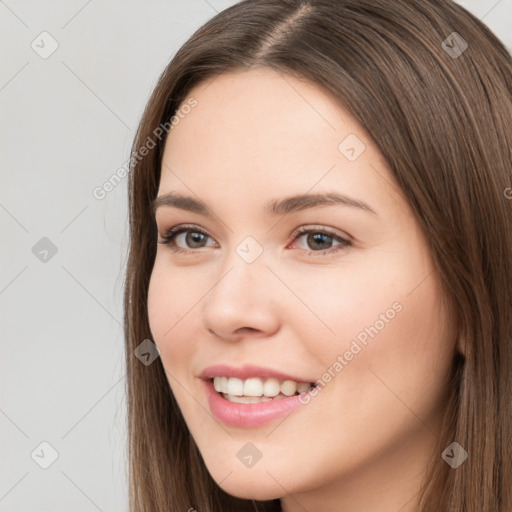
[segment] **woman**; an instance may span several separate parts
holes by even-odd
[[[511,235],[512,137],[512,59],[504,47],[482,23],[458,5],[444,0],[278,0],[246,0],[218,14],[191,37],[164,71],[148,103],[134,142],[129,194],[131,240],[126,280],[125,312],[131,511],[238,511],[242,510],[408,512],[503,512],[512,510],[512,377],[512,241]]]

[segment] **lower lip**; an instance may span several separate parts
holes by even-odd
[[[228,425],[248,428],[261,426],[286,415],[303,405],[299,400],[301,395],[294,395],[290,397],[271,401],[252,404],[243,404],[231,402],[223,397],[215,389],[212,381],[203,379],[208,399],[210,409],[216,418]]]

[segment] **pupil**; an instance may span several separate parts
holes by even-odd
[[[190,232],[187,235],[187,245],[189,245],[190,247],[191,243],[189,242],[192,242],[192,245],[197,242],[197,243],[201,242],[202,238],[204,238],[204,236],[202,233],[198,233]]]
[[[308,237],[308,244],[314,248],[315,244],[319,243],[320,247],[317,246],[316,248],[321,249],[329,248],[329,242],[330,236],[322,233],[313,233],[315,234],[310,234]],[[321,245],[323,241],[324,245]]]

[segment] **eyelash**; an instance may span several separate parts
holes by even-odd
[[[332,255],[352,245],[351,241],[340,236],[324,228],[306,228],[302,227],[297,229],[288,241],[294,241],[307,234],[313,233],[318,234],[318,233],[327,235],[340,243],[339,245],[329,249],[318,251],[307,251],[309,256],[314,255],[312,256]],[[195,226],[177,226],[167,230],[162,240],[157,243],[168,245],[171,250],[176,253],[184,253],[197,252],[198,249],[184,249],[176,246],[174,240],[179,234],[189,232],[198,233],[210,238],[212,238],[205,231]],[[305,249],[301,249],[299,250],[306,251]]]

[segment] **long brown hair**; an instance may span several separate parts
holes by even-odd
[[[168,512],[193,509],[203,512],[258,510],[279,510],[279,500],[259,502],[231,497],[213,481],[190,434],[168,384],[160,358],[146,366],[134,356],[134,349],[151,335],[147,310],[148,285],[156,250],[157,230],[150,206],[157,193],[165,137],[155,137],[155,130],[170,121],[195,85],[222,73],[263,66],[316,83],[340,102],[366,130],[386,160],[425,233],[446,294],[456,307],[458,330],[464,349],[453,361],[453,382],[443,430],[418,499],[420,512],[510,512],[512,508],[512,184],[512,59],[507,50],[482,22],[450,0],[245,0],[219,13],[193,34],[164,70],[147,105],[134,140],[129,182],[130,243],[124,298],[127,378],[130,512]],[[443,461],[440,453],[455,440],[470,454],[467,461],[454,470]],[[157,145],[141,157],[151,138]]]

